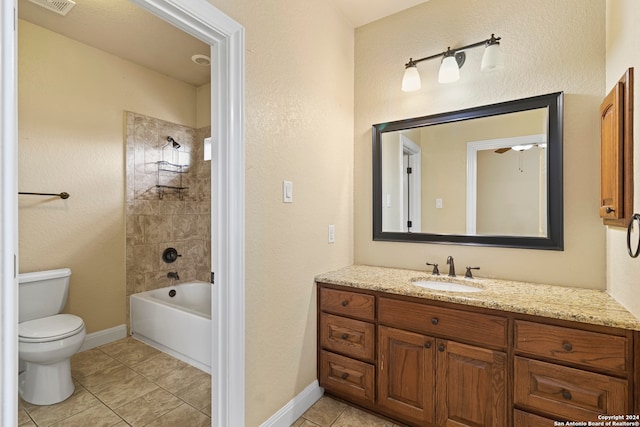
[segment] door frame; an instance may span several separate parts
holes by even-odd
[[[244,217],[245,173],[244,158],[244,28],[205,0],[129,0],[133,3],[212,46],[212,123],[216,157],[212,164],[212,266],[216,281],[212,288],[212,426],[244,425],[245,331],[244,287],[245,283]],[[17,175],[17,0],[2,0],[0,8],[0,138],[0,194],[0,273],[2,281],[0,292],[1,329],[0,350],[0,396],[1,421],[3,425],[17,425],[17,373],[18,369],[17,308]]]

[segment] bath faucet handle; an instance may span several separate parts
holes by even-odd
[[[435,275],[440,275],[439,269],[438,268],[438,264],[436,263],[434,264],[427,262],[426,265],[431,266],[433,266],[433,269],[432,274]]]
[[[466,270],[465,277],[468,278],[473,278],[471,270],[480,270],[480,267],[474,267],[466,266]]]

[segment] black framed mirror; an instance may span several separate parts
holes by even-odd
[[[563,92],[549,94],[451,112],[379,124],[372,126],[373,152],[373,241],[384,241],[439,243],[553,250],[563,250]]]

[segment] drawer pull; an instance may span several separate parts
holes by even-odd
[[[565,351],[571,351],[572,349],[572,344],[568,342],[564,342],[562,346]]]
[[[566,390],[563,390],[562,393],[562,397],[567,400],[571,400],[572,398],[572,396],[570,392]]]
[[[350,336],[346,333],[343,333],[341,336],[341,338],[344,340],[348,340],[346,339]]]
[[[441,343],[438,347],[438,349],[440,352],[444,352],[445,348],[446,347],[442,344]]]
[[[348,374],[347,373],[343,373],[341,376],[342,379],[345,380],[348,378]]]
[[[428,349],[431,348],[431,342],[426,342],[424,345],[424,347]]]
[[[348,301],[346,300],[345,300],[341,302],[341,304],[344,308],[345,307],[348,305]]]
[[[437,325],[439,322],[438,318],[435,317],[431,319],[431,322],[433,325]]]

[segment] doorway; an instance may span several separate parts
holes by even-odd
[[[212,290],[213,333],[212,372],[212,426],[244,425],[244,137],[243,133],[244,89],[244,28],[204,0],[131,0],[137,5],[210,45],[215,66],[212,72],[212,96],[217,108],[212,108],[212,125],[215,124],[212,169],[212,239],[212,269],[215,273],[216,283]],[[17,1],[3,2],[0,10],[2,110],[1,124],[2,144],[0,155],[3,169],[0,173],[2,226],[1,230],[2,260],[0,266],[2,277],[2,292],[0,300],[2,313],[2,340],[1,345],[2,377],[2,422],[14,426],[17,419],[17,251],[17,136],[16,85],[17,37],[15,28]]]

